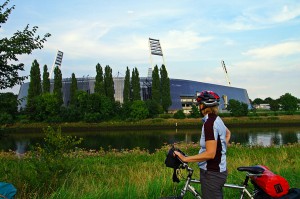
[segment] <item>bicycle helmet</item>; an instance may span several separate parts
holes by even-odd
[[[212,91],[205,91],[207,90],[203,91],[199,94],[197,94],[197,96],[196,100],[198,104],[203,104],[207,107],[209,107],[218,106],[219,104],[220,98],[218,94]]]

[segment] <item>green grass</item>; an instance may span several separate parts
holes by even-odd
[[[66,155],[63,161],[56,162],[52,162],[51,165],[44,164],[28,154],[25,157],[19,158],[13,153],[0,153],[0,181],[5,182],[9,182],[15,185],[18,191],[16,198],[29,199],[42,198],[61,199],[86,198],[84,199],[113,198],[158,198],[162,196],[175,195],[179,193],[184,181],[177,183],[172,183],[172,169],[165,167],[164,162],[165,156],[170,146],[166,146],[152,154],[138,149],[132,150],[118,151],[112,150],[108,152],[101,150],[97,152],[78,151],[74,153]],[[251,147],[241,146],[237,144],[228,147],[228,170],[229,174],[227,183],[241,184],[244,178],[244,174],[235,170],[238,166],[261,165],[266,165],[275,173],[280,175],[288,179],[290,186],[300,188],[300,144],[288,145],[277,147],[278,146],[264,147],[259,146]],[[187,154],[192,155],[198,153],[198,144],[193,145],[181,144],[178,146]],[[225,189],[225,198],[236,198],[239,193],[237,190]],[[199,171],[195,162],[189,165],[195,170],[194,177],[199,179]]]

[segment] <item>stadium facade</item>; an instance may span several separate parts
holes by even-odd
[[[188,80],[180,79],[170,79],[170,92],[172,101],[172,105],[169,107],[169,111],[173,112],[181,109],[185,110],[189,110],[191,106],[195,101],[194,100],[196,93],[203,90],[210,90],[214,91],[219,94],[221,98],[220,105],[220,110],[226,109],[227,103],[230,99],[234,99],[247,104],[250,108],[250,101],[246,89],[207,83]],[[90,77],[84,78],[77,78],[77,84],[79,90],[83,90],[89,93],[93,93],[95,84],[95,78]],[[151,78],[147,77],[140,77],[141,95],[141,100],[146,100],[151,98]],[[114,96],[116,101],[123,102],[124,77],[113,77],[115,92]],[[62,87],[64,103],[66,105],[68,105],[70,97],[71,78],[64,78],[62,81]],[[28,93],[29,83],[28,82],[21,85],[18,97],[18,99],[24,99],[19,106],[19,108],[24,108],[26,105],[26,97]],[[51,80],[51,87],[50,89],[52,93],[54,84],[53,80]]]

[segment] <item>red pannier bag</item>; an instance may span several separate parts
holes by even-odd
[[[257,185],[266,193],[270,196],[276,198],[283,196],[288,193],[290,187],[286,179],[281,176],[277,175],[270,171],[268,167],[258,165],[266,170],[260,175],[262,176],[252,176],[251,178],[255,183]]]

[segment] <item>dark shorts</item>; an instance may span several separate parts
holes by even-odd
[[[228,174],[227,171],[223,172],[206,171],[202,169],[200,169],[200,174],[201,190],[203,199],[223,199],[223,193],[222,189],[224,184],[225,184],[227,177]]]

